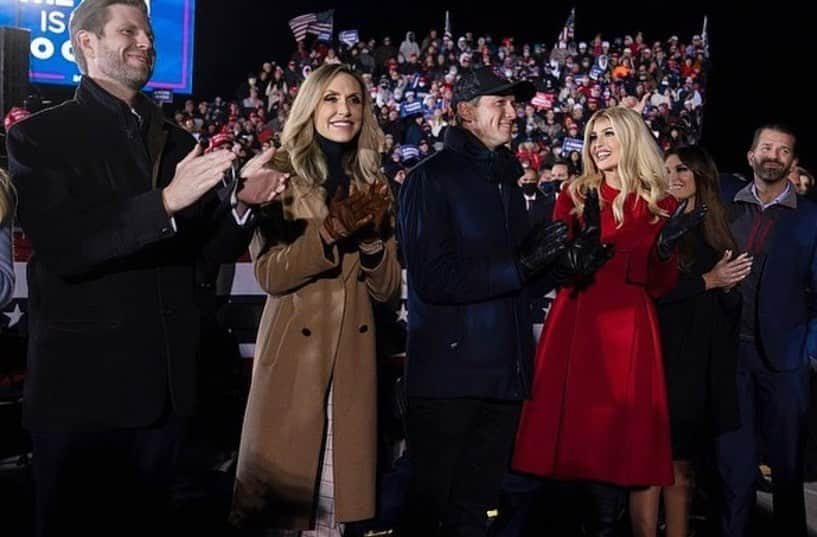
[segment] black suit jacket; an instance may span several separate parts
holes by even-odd
[[[549,196],[539,191],[537,191],[532,205],[528,211],[528,220],[531,228],[543,222],[550,223],[552,220],[552,215],[555,203],[555,197]],[[527,200],[523,197],[526,207],[527,209]]]
[[[199,327],[196,268],[234,259],[246,248],[251,230],[240,227],[232,216],[227,198],[212,190],[197,203],[175,215],[175,229],[163,206],[160,190],[172,180],[176,165],[196,143],[190,135],[164,119],[157,108],[150,113],[150,121],[141,129],[129,107],[84,77],[73,100],[36,114],[12,127],[8,134],[9,169],[19,196],[18,218],[34,249],[28,268],[29,312],[29,346],[24,401],[24,422],[31,430],[86,430],[145,426],[157,420],[170,406],[181,416],[192,412]],[[148,101],[142,101],[142,109],[150,110]]]

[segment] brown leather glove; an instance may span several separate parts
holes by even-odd
[[[371,225],[364,226],[362,240],[375,240],[381,238],[390,225],[390,214],[391,200],[389,194],[389,186],[385,183],[371,183],[366,193],[367,206],[367,212],[372,215]]]
[[[322,230],[324,237],[330,239],[329,242],[334,242],[351,235],[373,220],[373,216],[369,204],[367,193],[363,191],[354,191],[350,196],[344,187],[339,187],[329,205],[329,212],[322,225]]]

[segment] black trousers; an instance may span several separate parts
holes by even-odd
[[[401,537],[433,537],[440,534],[449,537],[485,537],[487,530],[487,511],[498,507],[499,492],[515,436],[522,402],[475,399],[436,399],[410,398],[407,421],[408,447],[414,473],[410,494],[408,512]]]
[[[804,537],[809,533],[807,529],[802,470],[805,423],[809,400],[808,369],[805,365],[801,368],[789,371],[775,371],[770,369],[754,342],[740,341],[737,375],[738,397],[741,422],[740,428],[720,435],[716,442],[718,468],[722,482],[724,507],[721,513],[721,532],[724,537],[743,537],[748,534],[751,514],[756,502],[756,478],[759,459],[757,451],[758,438],[764,439],[767,461],[772,470],[774,525],[779,534],[788,537]]]
[[[810,382],[810,391],[809,408],[806,419],[806,445],[804,453],[805,481],[810,482],[817,481],[817,372],[812,367],[809,373]]]
[[[167,535],[177,457],[186,421],[170,413],[152,426],[145,428],[96,431],[32,431],[35,496],[36,537],[48,537],[72,535],[97,536]]]

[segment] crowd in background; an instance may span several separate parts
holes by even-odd
[[[441,147],[444,132],[452,117],[451,98],[453,86],[462,70],[478,67],[493,69],[507,78],[531,80],[538,91],[531,103],[518,105],[512,145],[524,167],[548,182],[554,162],[566,162],[571,176],[581,173],[580,153],[585,122],[597,110],[621,104],[640,111],[663,150],[700,141],[708,66],[706,42],[699,34],[683,40],[677,36],[652,40],[642,33],[608,38],[599,33],[587,41],[575,41],[569,33],[550,48],[544,44],[521,43],[512,37],[477,36],[471,32],[456,36],[433,29],[421,38],[409,30],[400,43],[388,35],[334,48],[320,41],[308,48],[301,42],[286,65],[266,61],[258,71],[251,71],[232,96],[202,100],[189,99],[175,114],[175,120],[211,149],[229,143],[242,158],[280,141],[280,134],[294,98],[306,75],[314,68],[325,63],[348,63],[362,74],[378,111],[378,121],[386,136],[383,152],[384,171],[390,179],[400,181],[409,167]]]

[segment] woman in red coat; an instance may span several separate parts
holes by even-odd
[[[612,248],[612,257],[592,274],[570,279],[557,295],[536,353],[532,399],[524,404],[514,455],[514,468],[524,472],[561,479],[584,480],[628,487],[672,484],[673,477],[669,422],[659,329],[653,299],[674,288],[678,268],[672,252],[680,236],[703,216],[704,206],[686,215],[668,195],[663,162],[656,144],[639,114],[624,107],[596,111],[587,124],[583,152],[584,175],[576,179],[557,200],[553,218],[566,221],[578,241],[600,227],[600,241]],[[593,210],[597,195],[601,214]]]

